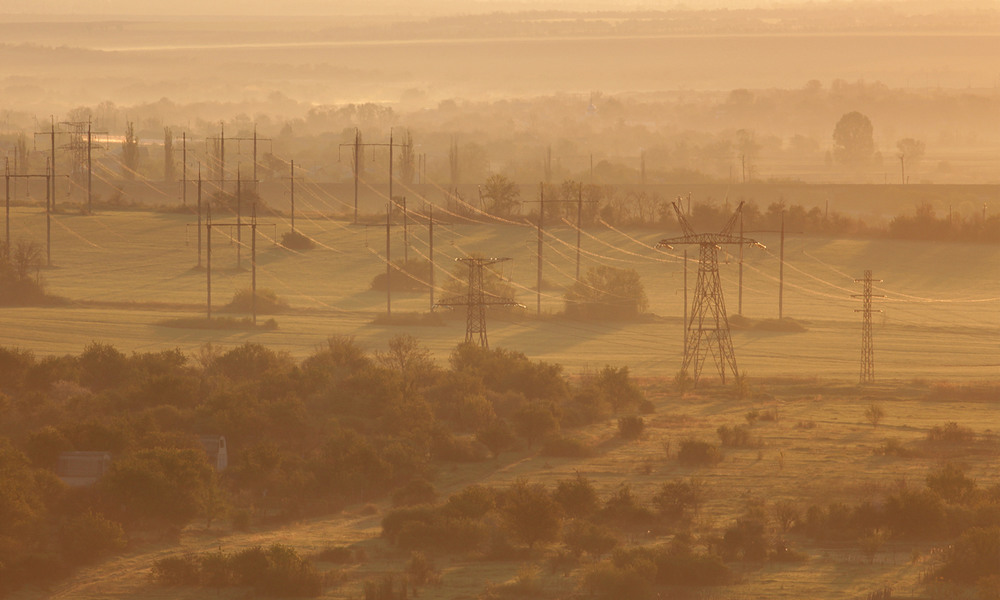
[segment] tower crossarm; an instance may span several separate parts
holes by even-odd
[[[657,243],[657,247],[671,247],[675,245],[700,245],[704,244],[717,246],[726,245],[745,245],[753,247],[766,248],[754,239],[721,233],[706,233],[698,234],[696,233],[683,236],[670,238],[664,238]]]

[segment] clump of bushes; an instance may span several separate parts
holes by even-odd
[[[274,290],[259,288],[255,292],[249,287],[236,292],[230,302],[219,309],[220,312],[237,313],[252,313],[255,309],[257,314],[276,314],[281,313],[288,309],[288,302],[278,297]]]
[[[314,248],[315,244],[312,239],[294,230],[283,233],[280,244],[284,247],[293,250],[309,250]]]
[[[681,444],[677,457],[678,461],[689,466],[711,466],[719,463],[724,457],[717,447],[707,442],[700,440],[685,440]]]
[[[384,272],[375,276],[370,283],[370,290],[375,291],[385,291],[388,284],[392,291],[407,292],[421,292],[427,290],[431,271],[430,261],[420,259],[394,260],[388,274]]]
[[[955,422],[949,422],[941,426],[935,426],[930,429],[927,434],[927,441],[939,443],[959,443],[970,442],[975,439],[975,432],[970,428],[960,425]]]
[[[762,443],[759,437],[755,440],[748,425],[735,425],[731,426],[723,425],[717,429],[717,433],[723,446],[739,448],[753,448],[760,447]]]
[[[258,593],[274,596],[297,596],[314,597],[320,595],[323,585],[323,577],[310,562],[300,556],[294,548],[275,543],[267,548],[256,546],[233,553],[216,552],[159,559],[153,566],[152,579],[159,584],[167,586],[184,585],[198,585],[208,587],[250,586]]]
[[[635,440],[641,438],[645,425],[643,418],[637,415],[630,415],[618,419],[618,432],[620,437],[627,440]]]
[[[553,436],[545,440],[540,454],[546,456],[564,458],[585,458],[593,456],[595,452],[593,448],[585,442],[581,440],[562,436]]]

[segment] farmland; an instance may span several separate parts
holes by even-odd
[[[204,315],[207,274],[197,267],[197,229],[192,215],[138,211],[103,211],[91,216],[68,213],[52,218],[52,267],[41,271],[50,293],[68,300],[61,306],[5,308],[0,315],[5,345],[30,349],[41,354],[77,353],[91,341],[109,341],[127,352],[175,348],[191,353],[207,342],[224,347],[254,341],[303,358],[332,334],[352,335],[367,348],[380,349],[393,334],[404,331],[419,337],[440,361],[465,336],[462,309],[442,327],[393,327],[371,324],[375,316],[386,312],[386,293],[369,290],[372,278],[385,269],[385,227],[358,225],[308,214],[297,219],[297,229],[316,240],[318,247],[301,253],[274,244],[289,227],[286,216],[260,217],[256,283],[289,302],[290,310],[275,317],[277,330],[228,332],[160,327],[157,323],[170,318]],[[810,376],[849,380],[856,377],[860,344],[858,285],[852,281],[868,269],[885,282],[877,285],[879,315],[875,316],[876,363],[878,379],[907,380],[915,378],[971,380],[995,377],[1000,358],[995,342],[1000,326],[1000,281],[990,275],[1000,268],[1000,249],[993,245],[817,238],[789,234],[786,240],[782,313],[805,324],[806,332],[787,333],[735,330],[733,336],[740,366],[752,376]],[[604,226],[583,231],[580,269],[602,264],[638,270],[650,301],[649,314],[642,322],[584,322],[557,318],[563,306],[561,291],[574,277],[576,232],[566,225],[546,231],[540,318],[536,301],[536,232],[532,226],[443,223],[434,228],[438,288],[456,273],[453,259],[475,253],[513,258],[503,269],[525,310],[495,314],[488,319],[491,345],[519,349],[530,357],[564,364],[571,373],[610,364],[626,365],[641,376],[673,376],[681,356],[684,272],[681,247],[671,251],[651,247],[669,232],[613,230]],[[778,317],[779,238],[775,233],[754,234],[767,248],[745,250],[742,314],[752,320]],[[241,269],[236,268],[235,232],[216,226],[213,238],[213,303],[217,310],[250,283],[249,231],[244,232]],[[12,215],[13,239],[44,240],[44,214],[34,207],[16,207]],[[727,255],[719,261],[729,314],[738,312],[738,257]],[[393,293],[391,307],[394,313],[427,312],[428,293]],[[429,253],[427,224],[409,223],[409,257],[426,257]],[[391,227],[392,259],[404,255],[402,227]],[[692,294],[696,275],[695,249],[691,247],[688,277]]]

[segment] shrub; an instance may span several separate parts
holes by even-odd
[[[592,523],[588,521],[574,520],[565,530],[563,534],[563,540],[567,547],[576,555],[587,553],[593,557],[598,558],[614,549],[617,545],[618,541],[614,531],[607,527]]]
[[[648,306],[648,300],[638,272],[633,269],[620,269],[603,265],[591,268],[565,293],[565,312],[567,316],[585,318],[634,319],[644,312]]]
[[[629,440],[635,440],[640,438],[643,432],[645,423],[642,417],[637,415],[630,415],[618,419],[618,432],[620,437]]]
[[[230,302],[219,309],[219,312],[240,313],[252,313],[256,307],[256,314],[276,314],[281,313],[288,309],[288,302],[278,297],[274,290],[259,288],[254,295],[254,290],[247,288],[236,292]]]
[[[678,454],[678,461],[689,466],[710,466],[719,463],[723,458],[721,453],[718,448],[705,441],[695,440],[685,440],[681,444]]]
[[[420,292],[426,290],[430,276],[430,261],[419,259],[393,261],[393,267],[388,272],[388,282],[393,292]],[[387,274],[383,272],[373,278],[370,285],[371,291],[385,291],[387,283]]]
[[[703,486],[699,480],[693,478],[687,481],[676,480],[662,484],[661,489],[652,497],[652,503],[661,515],[671,519],[681,519],[689,509],[696,511],[703,501],[704,497]]]
[[[884,410],[878,405],[872,402],[865,410],[864,414],[867,421],[872,424],[873,428],[877,429],[878,426],[884,417],[885,415]]]
[[[157,583],[164,586],[195,585],[199,583],[200,577],[199,572],[200,562],[196,556],[192,555],[165,557],[156,561],[152,568],[151,577]]]
[[[938,470],[929,474],[926,478],[926,484],[928,488],[946,501],[959,503],[971,499],[976,487],[975,480],[966,477],[963,467],[952,463],[947,463]]]
[[[934,426],[927,434],[927,439],[929,442],[950,443],[970,442],[974,439],[975,435],[972,429],[967,427],[958,425],[956,422],[949,422],[942,426]]]
[[[973,528],[966,531],[946,551],[944,563],[933,574],[934,579],[966,584],[970,584],[985,580],[991,576],[997,577],[997,565],[1000,565],[1000,526],[989,528]]]
[[[280,244],[286,248],[294,250],[309,250],[314,248],[315,244],[312,239],[299,232],[293,230],[283,233]]]
[[[577,473],[575,478],[558,481],[552,496],[560,505],[565,513],[571,517],[580,518],[587,517],[598,510],[599,502],[596,490],[590,480]]]
[[[427,504],[433,502],[437,496],[433,484],[421,478],[412,480],[402,487],[393,492],[391,498],[393,507],[410,506],[421,504]]]
[[[590,595],[600,599],[617,600],[624,598],[632,600],[643,600],[652,596],[652,586],[655,575],[655,567],[648,561],[638,564],[631,564],[619,565],[611,561],[605,561],[587,568],[584,572],[582,578],[582,586]]]
[[[723,425],[716,430],[723,446],[743,448],[761,447],[761,442],[759,438],[755,441],[752,436],[750,427],[747,425],[735,425],[731,426]]]
[[[560,436],[547,439],[542,447],[541,454],[545,456],[568,458],[586,458],[594,455],[594,449],[585,442],[580,440]]]
[[[64,555],[72,564],[84,564],[98,560],[106,556],[123,550],[126,546],[127,542],[124,530],[120,524],[110,520],[100,514],[88,513],[74,517],[64,524],[60,532],[60,546]]]

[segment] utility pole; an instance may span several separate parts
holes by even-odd
[[[392,202],[387,203],[386,226],[386,283],[387,317],[391,318],[391,247],[390,238],[391,214]]]
[[[259,181],[257,174],[257,169],[258,161],[257,157],[258,153],[258,141],[264,141],[271,142],[271,138],[261,138],[257,136],[257,127],[255,123],[254,125],[252,137],[230,137],[228,141],[236,141],[238,145],[236,150],[239,154],[239,143],[245,141],[252,142],[253,170],[254,194],[257,195],[257,188]]]
[[[257,323],[256,304],[256,231],[259,224],[256,218],[256,202],[253,206],[250,224],[239,222],[233,223],[213,223],[211,215],[211,205],[209,202],[207,213],[206,225],[207,233],[207,265],[206,272],[207,294],[207,318],[211,321],[211,236],[213,227],[236,227],[238,231],[244,227],[250,227],[252,236],[251,245],[251,262],[252,266],[251,273],[251,304],[253,323]]]
[[[429,212],[429,259],[430,263],[429,274],[430,306],[430,310],[432,313],[435,305],[434,300],[434,294],[435,290],[434,283],[435,272],[434,251],[434,230],[433,203],[428,206]]]
[[[207,242],[206,246],[207,258],[206,278],[207,290],[207,299],[206,303],[207,311],[207,320],[211,321],[212,316],[211,287],[211,250],[212,228],[211,203],[209,203],[207,209],[206,225],[207,235]],[[200,186],[200,175],[199,177],[199,190]]]
[[[486,325],[486,308],[490,306],[524,306],[509,299],[486,293],[483,282],[483,272],[485,267],[491,265],[510,260],[510,258],[484,258],[466,257],[455,259],[468,265],[468,286],[465,298],[457,297],[438,304],[440,306],[467,306],[467,327],[465,339],[465,343],[474,343],[478,341],[479,347],[488,348],[488,341]]]
[[[403,221],[404,243],[404,264],[408,262],[408,230],[407,209],[406,198],[404,195],[402,198],[402,215]]]
[[[718,267],[718,251],[722,245],[745,244],[763,247],[754,240],[732,234],[743,206],[743,202],[718,234],[700,234],[695,232],[684,215],[677,201],[672,205],[685,235],[661,240],[656,246],[671,248],[676,244],[698,244],[700,251],[698,275],[689,323],[686,323],[687,335],[681,372],[687,372],[692,365],[695,385],[699,381],[704,361],[710,353],[714,357],[723,384],[725,384],[727,367],[738,382],[739,374],[733,349]]]
[[[392,127],[390,131],[389,143],[361,143],[361,136],[360,132],[357,128],[354,144],[340,144],[341,148],[348,146],[353,147],[354,161],[355,194],[354,203],[354,222],[356,225],[358,218],[358,184],[361,152],[363,147],[372,147],[387,146],[389,149],[389,180],[388,185],[389,201],[391,205],[394,201],[393,194],[393,151],[394,145]]]
[[[539,213],[537,225],[537,279],[536,284],[537,314],[541,315],[541,298],[544,233],[545,206],[546,202],[544,193],[545,183],[539,183]],[[549,200],[548,203],[562,203],[575,202],[577,206],[577,220],[576,227],[577,233],[576,256],[576,281],[580,280],[581,237],[582,225],[582,182],[578,187],[578,199],[574,200]],[[527,199],[525,203],[536,202]],[[587,200],[589,204],[597,200]]]
[[[783,317],[783,290],[784,254],[785,230],[785,213],[782,209],[781,216],[780,241],[779,250],[779,284],[778,307],[778,315],[780,321]]]
[[[738,314],[742,316],[743,279],[743,261],[744,257],[743,244],[739,244],[738,284]],[[742,211],[739,211],[739,236],[742,240],[744,236],[744,223]]]
[[[871,316],[873,312],[883,312],[872,308],[872,298],[885,298],[885,295],[872,295],[873,282],[882,282],[882,280],[872,280],[872,270],[865,270],[863,279],[855,279],[855,283],[863,283],[863,293],[859,295],[855,294],[852,298],[862,298],[862,308],[854,311],[862,313],[862,348],[859,383],[863,385],[874,383],[874,358],[872,328],[872,320]]]
[[[544,184],[540,183],[539,200],[539,214],[537,232],[537,273],[536,290],[537,314],[541,316],[541,299],[542,277],[543,251],[543,235],[544,213]],[[551,147],[550,149],[549,160],[551,157]]]
[[[5,167],[5,242],[9,245],[11,241],[10,226],[10,201],[11,197],[10,190],[10,180],[24,178],[29,180],[32,178],[46,178],[46,196],[48,199],[49,189],[49,173],[41,174],[19,174],[10,172],[9,159],[7,159]]]
[[[48,181],[54,180],[51,164],[53,162],[51,159],[47,161],[46,170],[46,174],[48,178],[46,189],[46,248],[47,266],[52,267],[51,256],[51,214],[53,201],[52,200],[55,184]]]
[[[294,163],[294,158],[290,162],[290,205],[291,227],[292,234],[295,232],[295,186]]]

